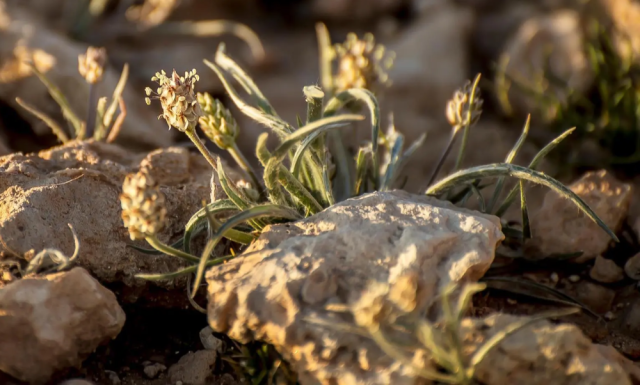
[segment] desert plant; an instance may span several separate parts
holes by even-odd
[[[576,127],[575,141],[592,140],[598,144],[604,157],[600,159],[575,159],[575,151],[559,151],[557,156],[563,156],[562,163],[580,166],[623,166],[640,162],[640,82],[640,67],[630,48],[628,55],[622,54],[613,42],[611,36],[616,33],[620,36],[622,44],[631,45],[630,40],[619,31],[609,30],[595,20],[590,20],[587,26],[586,52],[589,66],[593,72],[594,84],[586,93],[579,92],[568,85],[566,81],[555,75],[548,65],[536,73],[533,79],[523,79],[507,72],[508,57],[503,57],[497,67],[496,80],[495,84],[499,102],[504,112],[511,116],[513,112],[508,95],[509,89],[513,87],[534,99],[539,109],[531,113],[544,116],[552,131],[558,132],[567,127]]]
[[[113,93],[111,100],[107,108],[108,97],[101,97],[96,102],[96,84],[102,80],[106,58],[106,52],[104,48],[88,47],[87,52],[78,56],[78,70],[89,86],[89,98],[87,112],[87,117],[84,121],[78,117],[71,107],[66,97],[58,87],[48,79],[46,75],[37,69],[33,63],[28,63],[31,70],[47,88],[51,96],[61,108],[63,116],[71,128],[71,133],[52,118],[20,98],[16,98],[16,102],[26,110],[41,120],[49,126],[60,142],[65,143],[75,139],[82,140],[88,137],[92,137],[96,140],[110,143],[114,141],[119,133],[127,112],[122,96],[127,81],[129,70],[128,64],[124,65],[120,79]],[[119,115],[113,120],[118,107],[120,110]]]
[[[237,152],[234,143],[238,128],[228,111],[206,94],[195,95],[194,85],[198,78],[194,70],[181,77],[175,71],[170,78],[163,71],[152,78],[161,85],[155,96],[161,103],[164,118],[170,126],[185,132],[208,161],[228,198],[210,203],[189,221],[182,241],[174,246],[161,245],[157,239],[146,237],[157,250],[184,258],[197,265],[192,297],[196,293],[206,268],[221,261],[209,259],[213,249],[223,237],[242,244],[248,243],[269,223],[289,221],[315,214],[338,201],[367,192],[392,188],[401,166],[409,155],[424,141],[424,137],[404,151],[404,139],[392,125],[387,135],[380,133],[380,113],[376,97],[369,89],[355,88],[339,91],[326,102],[324,91],[315,85],[303,88],[307,103],[307,121],[297,127],[281,119],[269,101],[242,68],[226,54],[221,43],[213,61],[204,60],[205,64],[218,76],[232,100],[242,113],[270,129],[281,143],[272,151],[267,148],[268,133],[261,134],[257,139],[256,156],[264,168],[262,184],[258,185],[255,177],[236,153],[234,157],[253,182],[250,186],[242,188],[228,178],[221,162],[211,154],[195,132],[198,123],[219,147]],[[427,187],[424,194],[447,198],[455,202],[463,201],[474,193],[483,201],[479,180],[486,178],[499,178],[498,186],[489,206],[491,213],[499,198],[503,179],[508,176],[517,178],[520,182],[496,210],[502,211],[511,204],[516,194],[520,192],[524,227],[529,228],[523,180],[545,185],[569,199],[591,219],[597,223],[616,241],[616,236],[576,194],[556,180],[534,169],[541,158],[572,130],[565,133],[538,154],[529,168],[511,164],[528,131],[528,125],[505,162],[458,170],[466,147],[464,137],[454,172]],[[370,115],[371,141],[360,149],[353,163],[336,162],[336,174],[329,172],[333,167],[326,132],[365,119],[362,115],[337,112],[349,103],[366,105]],[[467,132],[480,117],[482,100],[475,92],[478,79],[472,87],[470,82],[456,93],[449,105],[447,114],[453,128],[452,145],[458,132]],[[208,210],[212,215],[208,225],[213,229],[202,257],[192,256],[188,251],[191,237],[206,224]],[[232,76],[253,99],[255,106],[245,102],[228,79],[228,75]],[[325,63],[321,68],[322,74],[334,76]],[[213,215],[233,212],[222,222]],[[153,276],[153,280],[175,277],[178,273],[167,276]],[[195,271],[193,265],[180,273]],[[362,67],[361,71],[370,71],[372,67]],[[525,239],[529,234],[525,230],[521,236]],[[350,176],[355,169],[355,179]],[[154,92],[147,88],[147,95]],[[449,152],[443,151],[443,159]],[[343,179],[339,180],[340,169]]]

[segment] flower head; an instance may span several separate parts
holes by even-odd
[[[154,93],[152,89],[148,87],[145,89],[147,96],[146,100],[147,104],[151,104],[151,98],[160,100],[163,112],[158,118],[164,118],[170,128],[173,127],[183,132],[194,128],[201,114],[200,108],[196,99],[194,92],[194,83],[200,79],[194,68],[191,72],[186,72],[184,76],[180,77],[174,69],[171,77],[167,77],[164,71],[157,73],[150,80],[156,81],[160,86],[154,96],[150,96]]]
[[[481,96],[480,89],[476,86],[475,91],[471,82],[467,81],[463,87],[455,91],[453,98],[448,102],[446,110],[446,116],[449,123],[454,129],[458,129],[466,125],[473,125],[478,121],[481,115],[482,111],[483,100]],[[472,92],[474,93],[473,98],[473,103],[471,100]]]
[[[228,149],[234,145],[238,134],[238,126],[236,121],[228,109],[226,109],[220,100],[212,98],[210,94],[206,93],[197,93],[197,99],[203,114],[199,120],[201,128],[207,137],[216,144],[219,148],[224,150]]]
[[[78,57],[78,70],[82,77],[90,84],[95,84],[101,81],[103,76],[105,61],[106,63],[106,49],[93,47],[89,46],[85,54],[80,54]]]
[[[154,180],[146,172],[140,172],[127,175],[123,184],[122,194],[120,196],[122,211],[122,217],[124,224],[129,230],[130,236],[132,240],[143,239],[146,237],[155,235],[161,230],[166,216],[165,199]]]
[[[353,33],[349,33],[345,42],[334,46],[334,51],[338,61],[338,73],[335,78],[335,87],[338,92],[353,88],[365,88],[375,93],[383,86],[388,86],[390,83],[387,72],[392,66],[395,55],[392,53],[387,53],[384,46],[375,44],[375,40],[373,35],[369,33],[365,35],[363,40],[358,39],[357,35]]]

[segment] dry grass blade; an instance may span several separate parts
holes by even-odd
[[[107,143],[111,143],[115,141],[115,140],[119,134],[123,124],[124,120],[127,115],[127,111],[126,106],[122,97],[121,96],[118,100],[120,112],[114,123],[110,129],[106,141]]]
[[[15,98],[16,102],[23,108],[44,122],[52,131],[55,135],[62,143],[66,143],[70,140],[63,128],[56,123],[55,120],[44,113],[36,109],[36,107],[29,104],[19,98]]]
[[[105,113],[103,123],[105,127],[111,127],[111,123],[115,114],[117,108],[119,105],[122,112],[123,110],[122,106],[124,103],[121,99],[127,82],[129,71],[129,67],[128,63],[125,63],[122,70],[120,78],[114,90],[111,101],[110,105]],[[126,116],[126,110],[125,113]]]
[[[579,196],[555,179],[537,171],[520,166],[504,163],[495,163],[471,168],[459,171],[445,178],[427,189],[426,195],[437,195],[455,186],[471,180],[490,177],[509,176],[525,180],[546,186],[573,202],[577,207],[604,230],[614,241],[619,242],[619,240],[615,234],[593,211]]]
[[[227,20],[205,20],[207,21],[167,22],[154,29],[152,33],[169,34],[181,34],[202,37],[218,36],[224,34],[230,34],[244,41],[249,47],[253,57],[258,62],[263,62],[266,56],[264,47],[259,37],[251,28],[244,24],[235,21]]]
[[[37,76],[46,87],[52,97],[60,107],[64,116],[71,124],[75,131],[76,138],[83,139],[84,133],[84,124],[80,118],[75,114],[66,98],[59,88],[54,84],[41,72],[31,63],[27,63],[32,72]]]

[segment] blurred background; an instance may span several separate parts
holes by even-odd
[[[283,118],[290,122],[305,114],[304,86],[321,83],[316,25],[325,22],[333,44],[343,43],[351,31],[362,39],[368,32],[395,57],[393,67],[386,71],[391,82],[378,91],[385,130],[392,112],[394,125],[410,142],[427,132],[426,143],[405,168],[404,187],[411,191],[421,187],[452,133],[445,116],[445,106],[455,91],[480,73],[484,112],[480,121],[471,131],[465,166],[502,161],[521,133],[528,114],[532,114],[529,137],[515,162],[526,165],[540,148],[571,126],[577,129],[541,169],[565,181],[580,170],[606,167],[634,178],[638,160],[640,109],[637,53],[640,47],[640,1],[629,0],[3,0],[0,7],[0,154],[37,151],[60,143],[45,123],[17,104],[17,96],[60,122],[64,121],[58,105],[25,63],[29,61],[59,87],[78,116],[86,115],[89,85],[78,73],[78,58],[89,46],[106,47],[108,63],[103,81],[98,85],[100,95],[111,95],[126,62],[130,70],[123,97],[128,112],[116,143],[137,152],[172,145],[188,145],[188,138],[157,120],[160,106],[144,104],[144,87],[154,87],[151,77],[160,70],[184,72],[196,69],[200,77],[195,90],[217,96],[231,109],[240,125],[239,145],[248,154],[254,154],[256,136],[265,129],[241,114],[230,101],[216,75],[204,65],[203,59],[212,59],[221,41],[229,54],[243,66]],[[346,139],[352,151],[369,135],[364,122],[362,128],[349,131]],[[248,28],[220,31],[218,20],[234,21]],[[448,173],[451,165],[446,163],[441,172]],[[254,32],[260,43],[250,43]]]

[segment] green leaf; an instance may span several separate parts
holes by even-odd
[[[567,130],[555,139],[548,144],[536,154],[534,158],[529,165],[528,168],[532,170],[536,170],[539,164],[544,158],[547,154],[557,147],[563,140],[575,130],[575,127]],[[509,193],[495,214],[496,216],[501,217],[506,211],[510,206],[514,200],[518,191],[519,185],[515,185]]]
[[[531,115],[529,114],[527,118],[526,122],[521,135],[512,149],[505,160],[505,163],[512,163],[521,147],[524,143],[529,132]],[[491,213],[497,202],[502,191],[504,183],[504,177],[499,177],[494,192],[487,209],[489,213]]]
[[[302,218],[296,212],[286,207],[274,205],[262,205],[252,207],[230,218],[219,228],[208,242],[205,249],[210,253],[204,253],[199,262],[193,289],[192,297],[194,296],[201,282],[210,254],[217,244],[222,238],[224,233],[242,223],[255,219],[267,217],[274,217],[295,220]]]
[[[197,269],[199,265],[193,265],[173,272],[160,274],[139,274],[135,275],[135,277],[143,279],[150,281],[166,281],[175,279],[187,274],[194,273]],[[232,255],[222,257],[212,260],[208,261],[206,267],[211,267],[219,264],[223,262],[234,258],[235,257]]]
[[[509,176],[529,181],[546,186],[553,190],[562,196],[570,200],[584,213],[592,220],[600,226],[614,241],[619,242],[619,240],[615,234],[593,211],[581,198],[568,188],[555,179],[537,171],[516,165],[503,163],[495,163],[466,169],[457,172],[445,178],[427,189],[426,195],[438,195],[444,191],[464,182],[476,179],[488,177]]]
[[[253,99],[261,110],[267,114],[278,118],[278,115],[268,100],[249,75],[232,59],[226,54],[225,43],[220,43],[216,52],[215,59],[216,64],[226,71],[230,73]]]
[[[251,106],[242,100],[236,91],[231,85],[222,71],[217,65],[205,59],[204,62],[209,68],[211,68],[221,81],[227,92],[240,111],[257,122],[270,128],[281,138],[282,138],[294,131],[290,125],[276,116],[271,115],[255,108]]]
[[[222,188],[225,193],[230,200],[236,205],[239,210],[244,210],[250,207],[251,203],[240,193],[230,181],[227,177],[219,157],[217,161],[218,167],[218,177]],[[261,221],[258,220],[254,221],[249,222],[253,228],[257,230],[262,230],[266,224]]]
[[[325,117],[333,116],[346,104],[350,102],[357,101],[364,102],[368,107],[371,117],[371,132],[372,154],[372,166],[376,175],[374,182],[374,189],[379,185],[379,156],[378,152],[380,129],[380,114],[378,102],[374,94],[368,90],[361,88],[353,88],[339,93],[328,101],[325,107],[324,114]],[[350,176],[348,173],[343,176],[346,188],[350,187]]]
[[[237,211],[238,209],[236,205],[229,199],[224,199],[208,204],[206,209],[204,207],[195,213],[186,224],[182,242],[184,249],[188,254],[190,251],[190,243],[192,238],[195,234],[195,230],[199,228],[205,228],[202,226],[206,220],[206,210],[208,210],[213,215],[215,215],[227,211]],[[247,236],[246,238],[238,239],[243,241],[238,243],[248,244],[255,238],[252,236],[241,232],[237,232]],[[233,240],[237,242],[238,238]]]

